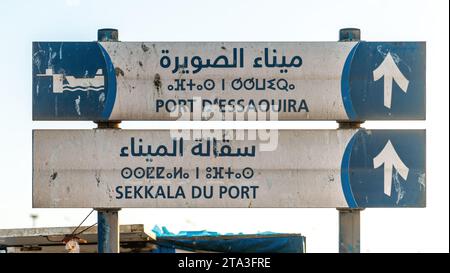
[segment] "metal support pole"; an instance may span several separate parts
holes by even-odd
[[[339,214],[339,253],[360,253],[360,211],[364,209],[359,209],[338,208]],[[344,28],[339,31],[339,42],[360,41],[360,29],[354,28]],[[364,121],[338,121],[339,125],[339,130],[352,129],[359,128]]]
[[[356,41],[360,41],[361,36],[361,32],[360,29],[356,28],[344,28],[339,30],[339,41],[341,42]]]
[[[99,29],[97,35],[98,39],[97,37],[98,42],[117,42],[118,40],[118,31],[117,29],[109,28],[105,28],[103,29]]]
[[[98,253],[120,253],[120,229],[118,216],[120,208],[116,209],[101,209],[97,208],[98,222]],[[118,41],[118,29],[111,29],[98,29],[98,42]],[[120,129],[119,125],[121,121],[97,121],[97,129]]]
[[[120,209],[96,209],[98,216],[98,253],[120,253],[120,230],[118,218],[118,213]]]
[[[360,253],[360,213],[361,209],[339,209],[339,253]]]

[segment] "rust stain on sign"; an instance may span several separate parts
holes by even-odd
[[[50,177],[52,181],[55,180],[58,174],[57,172],[53,172],[50,176]]]
[[[149,47],[147,46],[143,43],[141,46],[142,50],[145,52],[149,51]]]
[[[160,96],[160,92],[163,90],[161,89],[162,85],[161,78],[159,74],[157,73],[156,72],[154,79],[153,83],[154,83],[155,88],[157,89],[157,92]]]
[[[116,76],[120,76],[119,75],[123,77],[124,76],[124,72],[121,68],[117,67],[116,66],[115,71]]]

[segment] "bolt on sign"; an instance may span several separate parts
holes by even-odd
[[[245,113],[276,113],[276,120],[335,120],[344,121],[425,119],[425,63],[426,47],[425,42],[360,42],[33,42],[33,120],[177,120],[182,112],[191,114],[190,119],[202,120],[202,115],[194,115],[195,111],[242,114],[241,119],[251,119]],[[239,119],[218,115],[215,119]]]
[[[337,130],[307,130],[253,131],[225,130],[216,136],[208,136],[202,131],[185,131],[176,135],[168,130],[130,130],[97,129],[93,130],[33,130],[33,208],[89,208],[93,207],[112,208],[146,207],[150,208],[181,207],[195,208],[202,207],[267,207],[282,208],[293,207],[356,208],[379,207],[422,207],[426,206],[425,152],[425,130],[371,130],[359,129]]]

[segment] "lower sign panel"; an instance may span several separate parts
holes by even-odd
[[[342,208],[391,207],[424,207],[426,203],[425,154],[425,130],[318,130],[242,131],[228,130],[211,132],[193,131],[96,129],[92,130],[33,130],[33,208],[120,208],[143,207],[155,208],[176,207],[265,207],[284,208],[319,207]]]

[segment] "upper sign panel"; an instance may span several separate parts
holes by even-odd
[[[293,120],[421,120],[425,119],[425,100],[426,81],[425,56],[425,42],[168,42],[33,42],[33,120],[92,120],[97,121],[120,120],[172,120],[189,118],[197,120],[206,118],[218,120],[241,119],[254,120],[254,115],[244,113],[263,113],[265,119]]]

